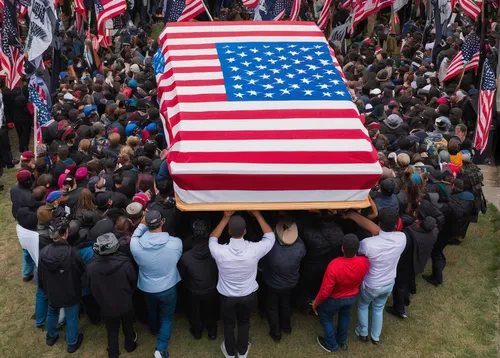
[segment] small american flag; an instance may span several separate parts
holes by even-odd
[[[476,21],[481,11],[480,5],[474,0],[457,0],[464,13],[475,21]]]
[[[259,3],[259,0],[242,0],[242,4],[246,7],[251,8],[256,8]]]
[[[351,201],[365,200],[371,187],[377,182],[381,172],[376,153],[364,128],[342,77],[339,64],[334,58],[323,34],[313,22],[267,22],[178,23],[168,24],[162,50],[166,59],[164,72],[158,79],[158,95],[160,99],[160,110],[169,138],[170,149],[168,163],[178,196],[186,203],[245,202],[261,203]]]
[[[99,42],[102,46],[106,47],[110,47],[110,42],[105,26],[107,21],[124,13],[127,7],[126,0],[95,0],[95,7],[97,18],[97,31],[99,38]]]
[[[300,11],[301,5],[301,0],[292,0],[292,6],[289,19],[290,21],[294,21],[297,20]]]
[[[279,21],[283,19],[285,17],[286,13],[286,1],[284,0],[276,0],[272,9],[273,19],[273,21]]]
[[[451,62],[447,70],[447,74],[443,80],[443,82],[447,81],[455,77],[460,74],[464,71],[475,69],[479,66],[480,52],[480,40],[478,36],[474,34],[469,34],[466,38],[462,50],[458,52]]]
[[[29,89],[29,101],[33,104],[34,110],[34,133],[35,143],[39,144],[43,143],[42,137],[42,133],[43,129],[53,122],[48,101],[48,89],[42,78],[36,76],[32,76],[28,87]]]
[[[330,6],[332,2],[332,0],[326,0],[322,9],[318,22],[318,27],[323,30],[324,29],[325,29],[327,24],[330,19]]]
[[[496,87],[497,89],[495,74],[489,63],[487,58],[484,63],[478,106],[478,118],[476,131],[475,146],[478,151],[482,154],[487,145],[490,127],[492,118],[493,102],[495,95]]]
[[[375,13],[386,7],[394,4],[395,0],[354,0],[354,6],[352,2],[350,3],[353,8],[353,12],[354,16],[353,18],[352,29],[354,30],[357,24],[370,16]]]
[[[165,3],[165,11],[167,19],[167,22],[176,22],[189,21],[193,19],[197,16],[206,11],[208,13],[203,0],[167,0]],[[163,38],[161,33],[159,38]]]
[[[21,45],[18,43],[17,36],[17,18],[16,7],[9,0],[5,1],[3,25],[1,36],[0,66],[6,74],[6,85],[11,89],[21,85],[22,76],[24,64],[24,58],[20,49]]]

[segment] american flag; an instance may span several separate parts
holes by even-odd
[[[493,102],[495,95],[496,87],[497,89],[495,74],[489,63],[487,58],[484,63],[480,92],[479,91],[478,112],[478,118],[476,131],[475,144],[476,149],[482,154],[487,145],[490,127],[492,118]]]
[[[167,0],[165,3],[165,11],[167,19],[167,22],[174,22],[189,21],[193,19],[200,14],[206,11],[208,13],[204,4],[203,0]],[[163,39],[164,34],[162,33],[159,38]]]
[[[292,6],[290,15],[289,19],[290,21],[294,21],[297,20],[301,7],[301,0],[292,0]]]
[[[29,101],[33,104],[34,110],[34,133],[35,143],[39,144],[43,143],[42,137],[42,133],[45,127],[46,127],[53,122],[50,111],[48,100],[48,89],[42,78],[36,76],[32,76],[30,80],[28,88],[29,90]]]
[[[158,86],[161,113],[169,138],[168,164],[178,196],[184,203],[277,202],[321,202],[365,200],[371,187],[377,182],[381,172],[376,153],[364,128],[341,75],[340,66],[334,59],[325,37],[314,23],[302,22],[267,22],[176,23],[167,25],[163,49],[166,59],[164,74],[159,77]]]
[[[332,0],[326,0],[322,9],[318,22],[318,27],[323,30],[326,26],[327,25],[330,18],[330,6],[332,2]]]
[[[11,89],[21,85],[24,62],[24,57],[19,47],[21,47],[17,39],[17,14],[15,5],[8,0],[6,0],[4,6],[4,11],[3,26],[1,36],[1,43],[2,51],[0,51],[0,65],[6,75],[6,85]]]
[[[274,3],[273,10],[272,8],[272,13],[274,16],[273,21],[279,21],[283,19],[285,17],[286,13],[286,1],[284,0],[276,0]]]
[[[475,21],[476,21],[481,11],[480,5],[474,0],[457,0],[458,3],[462,9],[464,13]]]
[[[259,3],[259,0],[242,0],[242,4],[246,7],[251,8],[256,8]]]
[[[352,26],[353,31],[357,24],[376,12],[378,12],[385,7],[390,6],[394,4],[395,0],[358,0],[350,3],[353,8],[353,14],[354,14]]]
[[[17,12],[18,12],[20,18],[24,17],[27,14],[29,5],[29,1],[25,0],[17,0],[16,3]]]
[[[466,38],[464,44],[462,48],[453,59],[450,64],[447,71],[447,75],[444,77],[443,82],[445,82],[455,77],[460,74],[464,71],[475,69],[479,66],[480,52],[480,40],[478,36],[474,34],[469,34]]]
[[[126,0],[95,0],[95,7],[97,18],[97,31],[99,38],[99,42],[102,46],[106,47],[110,47],[110,41],[105,26],[107,21],[124,13],[127,8],[127,4]]]

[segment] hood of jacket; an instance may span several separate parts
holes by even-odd
[[[452,195],[455,196],[460,200],[468,201],[472,201],[474,200],[474,196],[471,192],[465,191]]]
[[[95,255],[95,260],[100,263],[98,270],[100,274],[104,275],[108,275],[112,274],[121,268],[124,264],[130,260],[129,257],[119,252],[112,255]]]
[[[148,250],[149,249],[153,249],[155,250],[160,248],[164,246],[168,242],[170,238],[169,234],[165,232],[161,232],[157,233],[148,232],[142,236],[141,237],[138,242],[141,248]]]
[[[211,257],[210,251],[209,249],[208,242],[202,242],[204,243],[195,244],[195,245],[192,250],[193,257],[199,260],[203,260],[208,258]]]
[[[61,272],[69,269],[71,264],[71,253],[72,249],[68,243],[64,240],[58,240],[60,241],[55,241],[52,245],[48,245],[44,250],[44,254],[40,255],[40,259],[43,264],[52,272],[59,270]]]

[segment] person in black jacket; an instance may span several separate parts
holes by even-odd
[[[56,327],[60,308],[64,308],[66,319],[66,332],[67,352],[72,353],[77,352],[83,341],[83,334],[79,332],[79,304],[82,290],[81,279],[85,271],[85,264],[75,248],[71,247],[67,241],[69,224],[64,222],[56,229],[57,233],[55,237],[54,242],[44,247],[40,253],[38,272],[38,282],[41,289],[46,293],[49,305],[46,326],[47,331],[46,340],[47,345],[52,346],[56,343],[59,335]]]
[[[216,263],[210,253],[208,245],[208,238],[210,231],[210,227],[206,221],[198,220],[193,223],[193,237],[195,244],[193,248],[183,254],[178,264],[179,271],[184,282],[189,292],[190,300],[189,304],[190,322],[190,331],[195,339],[201,339],[204,326],[208,329],[208,338],[215,341],[217,333],[217,327],[216,323],[217,319],[218,295],[216,288],[218,280],[218,271]]]
[[[25,207],[31,206],[34,202],[31,191],[33,183],[33,179],[32,173],[26,170],[22,170],[16,173],[16,178],[18,183],[13,186],[10,193],[12,204],[12,214],[15,220],[17,220],[17,213],[20,208]]]
[[[266,314],[270,329],[270,335],[276,343],[281,340],[281,331],[290,334],[292,329],[291,324],[291,291],[298,284],[299,280],[300,263],[302,259],[306,254],[305,246],[298,235],[298,231],[296,223],[290,220],[282,220],[277,223],[275,230],[277,238],[271,251],[261,260],[262,274],[262,279],[267,287],[266,298]]]
[[[67,174],[63,182],[63,188],[62,186],[64,196],[66,199],[66,204],[70,209],[71,214],[75,214],[77,210],[77,206],[80,194],[83,188],[82,187],[78,187],[75,179],[73,175]]]
[[[15,97],[14,104],[15,115],[14,117],[15,127],[19,140],[19,152],[21,153],[29,150],[29,144],[31,132],[31,127],[33,123],[33,118],[32,114],[28,111],[28,101],[25,96],[21,92]]]
[[[171,235],[175,235],[176,224],[178,220],[179,216],[175,201],[173,186],[173,182],[168,180],[162,180],[157,182],[156,186],[159,192],[159,196],[158,194],[148,208],[149,210],[153,209],[159,211],[162,215],[165,220],[162,230],[163,232],[167,232]]]
[[[95,257],[95,262],[89,264],[83,279],[83,287],[88,287],[101,309],[108,336],[108,358],[119,358],[119,332],[121,322],[125,338],[125,351],[131,352],[135,350],[137,337],[133,324],[134,315],[132,297],[137,284],[137,273],[130,257],[118,251],[120,245],[114,233],[107,233],[98,237],[93,246]]]

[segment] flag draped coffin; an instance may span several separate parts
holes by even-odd
[[[165,62],[163,74],[157,74],[160,110],[169,138],[168,165],[176,193],[187,210],[210,210],[210,205],[217,204],[219,209],[237,208],[236,203],[250,203],[252,208],[316,208],[364,206],[369,190],[379,179],[381,171],[377,156],[343,80],[341,71],[321,31],[313,24],[297,22],[239,22],[208,24],[200,23],[169,23],[163,32],[162,52]]]

